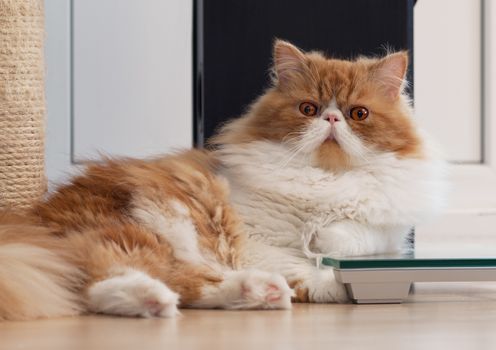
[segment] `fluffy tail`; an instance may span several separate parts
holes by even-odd
[[[32,233],[26,232],[30,226],[14,225],[1,225],[0,230],[0,320],[20,320],[80,314],[82,308],[76,288],[81,276],[80,272],[76,267],[72,266],[48,247],[36,242],[42,242],[43,237],[37,237]],[[32,231],[39,231],[40,227],[32,227]]]

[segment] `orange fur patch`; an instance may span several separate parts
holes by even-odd
[[[303,281],[299,280],[295,280],[289,282],[290,287],[294,289],[295,295],[292,299],[293,302],[305,303],[309,302],[309,293],[308,288],[302,286],[303,282]]]
[[[214,258],[220,266],[224,266],[228,269],[236,269],[240,263],[238,253],[243,240],[239,220],[228,202],[228,190],[224,181],[214,174],[216,164],[206,152],[192,150],[181,154],[163,157],[152,160],[109,160],[91,165],[83,176],[76,177],[70,184],[60,188],[46,200],[35,205],[29,214],[3,213],[0,219],[0,245],[16,242],[49,249],[68,264],[83,272],[79,286],[67,285],[70,290],[78,289],[82,294],[93,283],[118,273],[119,269],[129,267],[138,269],[166,283],[169,288],[181,295],[181,304],[187,305],[199,299],[204,286],[222,283],[222,273],[206,266],[192,264],[176,259],[171,244],[140,224],[131,214],[132,199],[138,194],[159,202],[174,199],[187,207],[197,232],[200,251]],[[4,296],[0,301],[0,312],[6,304],[16,305],[14,296]],[[13,311],[3,317],[10,317]]]

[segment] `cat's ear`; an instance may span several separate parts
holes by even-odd
[[[374,68],[373,74],[373,78],[379,83],[387,97],[391,99],[395,99],[402,93],[405,83],[405,77],[408,65],[408,54],[404,51],[391,54],[381,59]]]
[[[296,80],[304,75],[307,68],[306,65],[306,58],[303,52],[295,46],[285,41],[278,39],[274,42],[273,57],[275,78],[275,83],[281,86],[285,86]]]

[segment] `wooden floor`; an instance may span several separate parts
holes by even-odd
[[[298,304],[290,311],[246,311],[184,310],[182,316],[175,319],[138,319],[101,317],[95,316],[24,322],[0,322],[0,349],[79,350],[117,349],[121,350],[176,349],[228,349],[233,350],[256,349],[284,350],[297,349],[410,349],[496,349],[496,283],[477,283],[473,284],[418,284],[407,303],[400,305],[318,305]]]

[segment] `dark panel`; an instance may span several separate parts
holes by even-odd
[[[412,54],[413,38],[412,30],[413,0],[304,0],[195,0],[195,55],[194,59],[195,79],[195,139],[198,146],[202,146],[205,139],[211,136],[220,123],[240,115],[249,103],[260,94],[268,84],[272,44],[275,37],[290,41],[304,50],[319,50],[337,58],[350,58],[361,54],[370,55],[383,54],[385,45],[393,49],[409,49]]]

